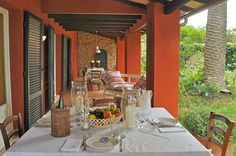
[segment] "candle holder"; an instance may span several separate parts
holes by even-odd
[[[100,60],[97,60],[96,63],[96,67],[99,68],[100,68]]]
[[[95,66],[94,61],[93,59],[90,63],[91,68],[94,68],[94,64]]]

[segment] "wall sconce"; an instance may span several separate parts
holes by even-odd
[[[42,36],[42,41],[44,42],[46,40],[47,36],[45,35]]]

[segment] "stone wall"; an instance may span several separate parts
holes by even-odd
[[[86,67],[90,67],[90,63],[92,59],[93,61],[95,57],[96,39],[96,35],[79,31],[78,34],[78,50],[77,61],[79,76],[80,78],[82,75],[82,70]],[[116,69],[116,44],[115,40],[109,38],[103,37],[98,35],[97,38],[99,48],[107,51],[107,65],[108,69],[112,70]]]

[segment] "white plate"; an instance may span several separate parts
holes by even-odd
[[[51,125],[51,117],[42,117],[42,118],[38,120],[35,124],[36,127],[50,127]]]
[[[95,149],[100,151],[102,150],[106,151],[108,150],[112,150],[119,142],[119,140],[115,138],[107,137],[110,139],[105,143],[103,143],[100,141],[101,137],[93,137],[86,140],[86,145],[90,148]]]
[[[176,119],[172,118],[159,118],[157,119],[153,119],[153,122],[157,124],[159,126],[175,126],[178,122]]]

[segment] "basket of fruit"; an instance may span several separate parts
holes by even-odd
[[[120,108],[116,108],[116,105],[111,105],[110,108],[97,108],[94,110],[89,112],[91,113],[88,116],[89,120],[89,124],[95,127],[101,128],[108,127],[112,124],[119,121],[122,117],[122,112],[121,114]]]

